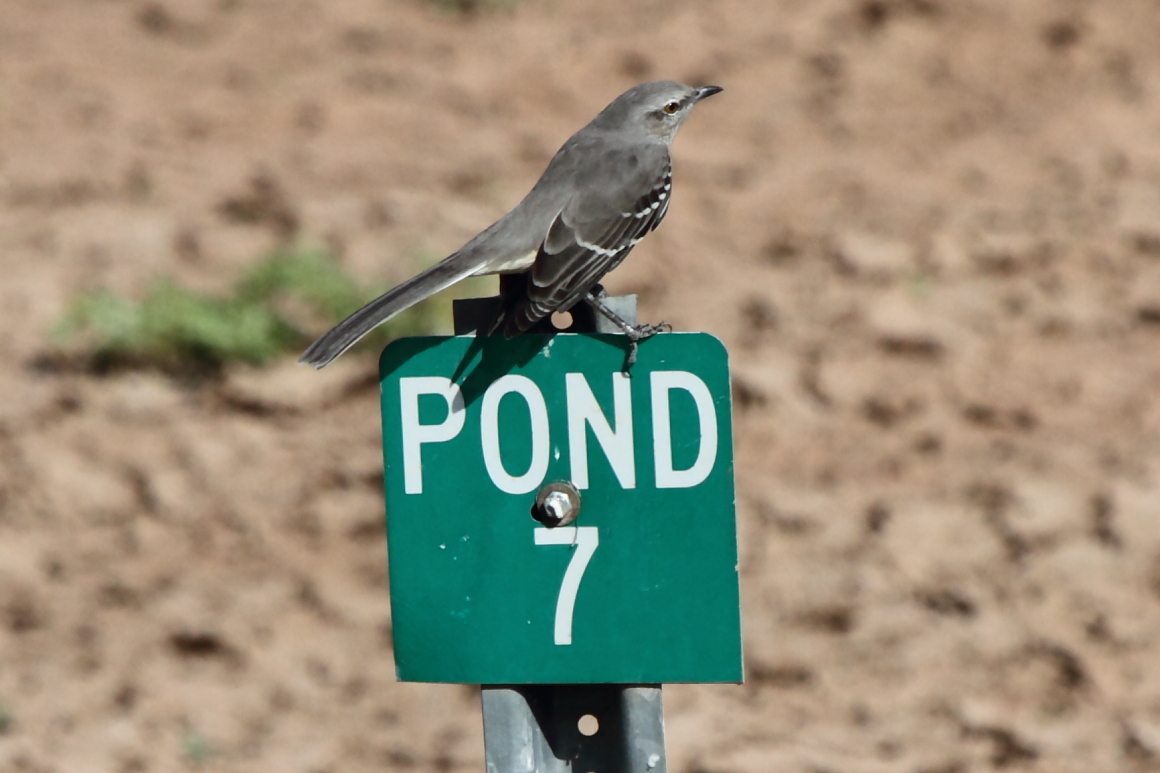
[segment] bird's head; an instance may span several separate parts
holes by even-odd
[[[653,81],[634,87],[620,96],[601,113],[597,120],[611,128],[629,127],[639,129],[665,140],[670,140],[698,101],[724,90],[718,86],[691,87],[672,81]]]

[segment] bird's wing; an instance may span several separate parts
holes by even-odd
[[[527,283],[526,298],[508,314],[504,333],[511,336],[528,330],[537,322],[555,311],[568,310],[585,296],[602,277],[618,265],[642,238],[657,227],[667,212],[671,191],[671,168],[666,151],[660,163],[647,164],[627,150],[619,154],[610,154],[609,163],[621,163],[640,169],[652,169],[652,173],[622,174],[624,184],[612,188],[600,186],[608,180],[596,180],[571,199],[555,217],[539,250]]]

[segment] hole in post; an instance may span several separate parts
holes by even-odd
[[[551,319],[552,325],[556,330],[563,331],[570,329],[574,323],[573,315],[570,312],[558,311],[552,314]]]
[[[587,737],[591,737],[597,733],[599,729],[599,723],[597,718],[591,714],[586,714],[581,716],[578,722],[578,729],[581,734]]]

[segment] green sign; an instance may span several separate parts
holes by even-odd
[[[395,340],[382,354],[380,368],[393,635],[400,680],[486,684],[740,682],[742,671],[729,378],[726,349],[707,334],[661,334],[643,342],[630,376],[622,374],[625,340],[622,336],[560,334],[516,338],[430,337]],[[581,493],[581,510],[575,522],[549,529],[530,514],[540,489],[557,481],[569,481]]]

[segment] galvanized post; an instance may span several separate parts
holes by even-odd
[[[482,706],[487,773],[667,773],[664,737],[661,685],[577,684],[482,686]],[[463,299],[454,303],[454,324],[456,335],[468,334],[487,327],[494,318],[500,298]],[[573,310],[573,323],[568,332],[620,333],[617,327],[582,303]],[[633,295],[604,298],[605,305],[629,324],[637,324],[637,297]]]
[[[586,685],[548,685],[484,686],[481,691],[487,773],[662,773],[667,770],[665,751],[661,687],[657,685],[636,686],[603,684]]]

